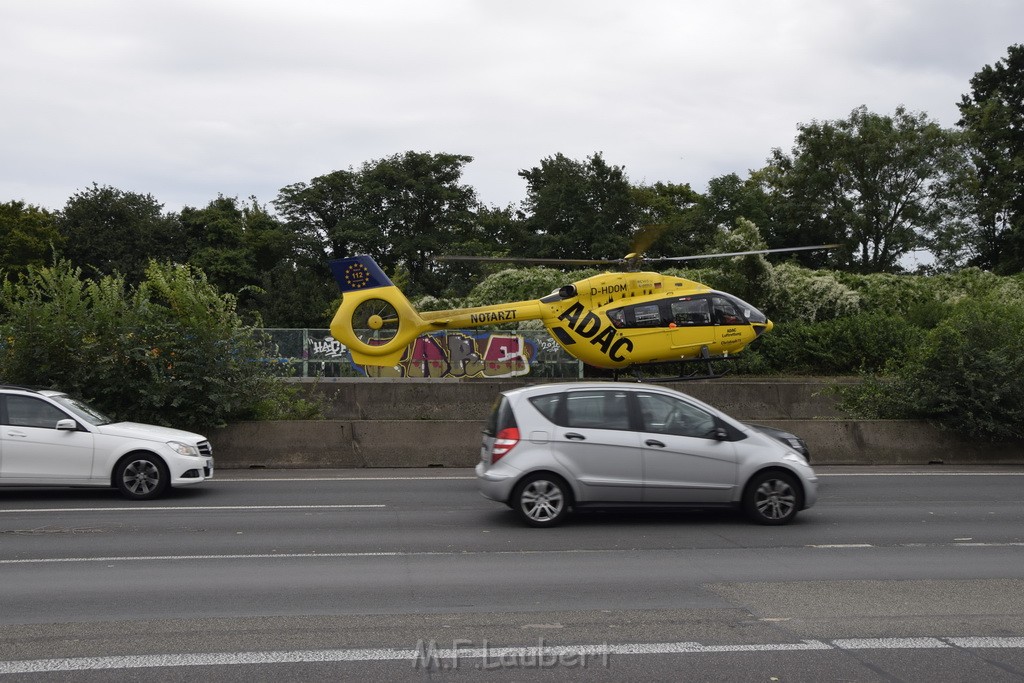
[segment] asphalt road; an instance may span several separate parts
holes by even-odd
[[[221,471],[213,481],[148,504],[128,503],[107,490],[0,489],[0,680],[65,680],[487,680],[1014,681],[1024,680],[1024,469],[924,470],[819,468],[823,481],[818,504],[784,528],[759,527],[728,511],[603,511],[580,514],[558,529],[523,528],[507,508],[479,497],[470,470]]]

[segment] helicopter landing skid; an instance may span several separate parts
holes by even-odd
[[[716,357],[702,357],[668,362],[658,365],[673,365],[679,363],[680,371],[677,376],[644,377],[642,370],[644,366],[634,366],[629,369],[637,383],[647,382],[655,383],[698,380],[716,379],[726,376],[732,368],[727,368],[721,371],[716,371],[714,364],[724,362],[736,362],[740,358],[735,356],[718,356]],[[682,369],[695,364],[704,366],[687,373]],[[614,372],[613,377],[616,382],[619,378],[619,372]],[[647,364],[647,367],[654,364]]]

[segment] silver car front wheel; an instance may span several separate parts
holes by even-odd
[[[750,481],[746,489],[743,502],[745,513],[755,522],[767,525],[779,525],[788,523],[794,518],[801,506],[801,492],[793,476],[783,472],[760,473]]]
[[[570,497],[567,486],[563,480],[557,476],[545,474],[527,476],[516,488],[513,494],[513,507],[526,524],[537,527],[548,527],[556,525],[563,520],[569,509]]]

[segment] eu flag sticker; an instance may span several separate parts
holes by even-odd
[[[350,258],[330,261],[330,267],[333,275],[342,292],[354,291],[389,286],[393,284],[370,256],[361,255]]]

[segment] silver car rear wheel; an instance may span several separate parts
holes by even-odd
[[[559,477],[547,474],[536,474],[528,477],[518,484],[513,494],[512,505],[523,521],[529,525],[537,527],[549,527],[560,523],[568,512],[570,500],[567,484]]]
[[[794,518],[802,504],[800,490],[795,480],[791,475],[781,472],[765,472],[754,477],[748,484],[743,503],[746,514],[755,522],[767,525],[779,525],[788,523]]]

